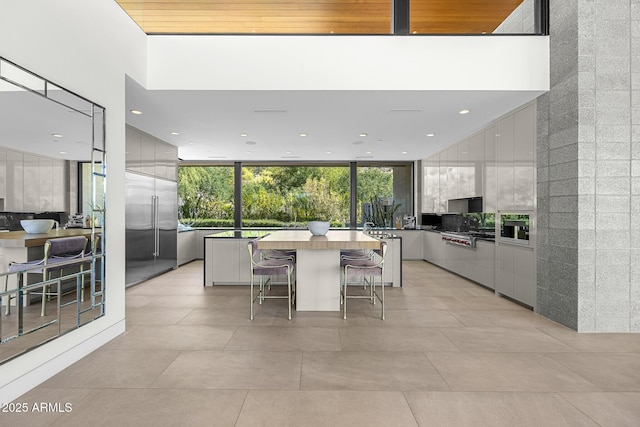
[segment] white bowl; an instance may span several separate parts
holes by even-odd
[[[46,233],[51,230],[54,224],[54,220],[50,219],[33,219],[29,220],[21,220],[20,222],[22,227],[27,233],[31,233],[36,234]]]
[[[330,221],[308,221],[307,224],[309,231],[314,235],[321,236],[326,235],[330,227]]]

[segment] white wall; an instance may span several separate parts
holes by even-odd
[[[271,90],[475,90],[547,91],[549,87],[549,53],[547,37],[514,36],[494,37],[468,37],[452,36],[430,37],[354,36],[252,36],[248,37],[218,36],[151,36],[149,40],[148,89]]]
[[[44,77],[101,105],[106,108],[106,138],[108,177],[107,195],[109,202],[106,229],[108,291],[106,305],[106,316],[33,351],[0,366],[0,402],[9,402],[36,385],[124,331],[124,208],[125,72],[141,82],[146,80],[146,37],[114,1],[94,0],[1,0],[0,5],[0,55]]]

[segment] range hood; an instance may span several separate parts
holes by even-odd
[[[463,213],[479,213],[483,212],[483,197],[474,197],[472,198],[450,199],[448,201],[448,212]]]

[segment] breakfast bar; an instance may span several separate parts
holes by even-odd
[[[259,240],[257,245],[258,249],[296,249],[296,311],[340,311],[340,249],[380,249],[380,241],[359,231],[353,230],[329,230],[325,236],[314,236],[307,230],[280,230],[273,233]]]

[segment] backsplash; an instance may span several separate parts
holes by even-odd
[[[0,212],[0,230],[17,231],[23,230],[19,222],[24,219],[53,219],[59,222],[63,226],[67,221],[68,215],[64,212],[52,212],[36,213],[14,212]]]

